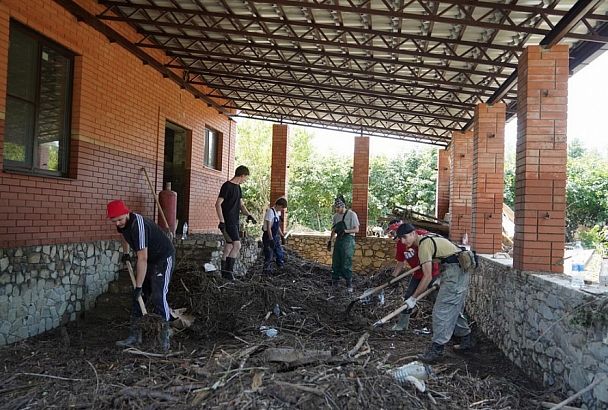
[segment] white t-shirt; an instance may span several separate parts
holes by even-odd
[[[264,221],[269,221],[271,227],[274,222],[275,218],[280,218],[282,212],[274,210],[274,208],[270,207],[272,208],[268,208],[266,212],[264,217]],[[266,231],[266,224],[263,224],[263,231]]]

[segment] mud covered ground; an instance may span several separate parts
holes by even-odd
[[[445,360],[432,366],[433,375],[426,383],[426,392],[420,392],[411,385],[397,383],[388,372],[415,360],[415,355],[424,351],[429,343],[431,301],[422,302],[418,316],[412,318],[408,332],[398,333],[389,330],[394,321],[371,331],[370,325],[400,305],[403,288],[396,286],[386,289],[383,306],[376,297],[369,305],[357,303],[348,316],[344,312],[351,300],[367,289],[389,280],[387,271],[370,278],[355,278],[355,294],[348,294],[343,287],[333,291],[328,284],[329,270],[289,254],[288,262],[282,273],[275,276],[262,276],[260,263],[245,276],[234,282],[227,282],[213,274],[186,268],[176,271],[171,284],[169,301],[173,308],[186,308],[196,319],[191,327],[175,331],[171,353],[166,356],[160,354],[156,340],[158,321],[150,315],[144,322],[144,344],[137,349],[122,350],[113,343],[127,335],[129,315],[129,283],[125,273],[99,301],[97,308],[67,326],[1,349],[0,409],[59,408],[147,408],[279,409],[290,408],[315,409],[353,409],[358,408],[389,409],[417,408],[434,409],[537,409],[542,401],[560,402],[561,398],[536,386],[516,368],[482,335],[474,331],[478,345],[466,355],[460,355],[447,348]],[[277,337],[268,337],[265,332],[269,328],[277,329]],[[367,331],[370,336],[355,349],[357,343]]]

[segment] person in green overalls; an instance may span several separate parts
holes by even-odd
[[[334,206],[336,212],[333,217],[333,224],[330,239],[327,245],[328,251],[331,251],[332,241],[336,237],[332,257],[332,286],[338,286],[341,276],[345,279],[348,292],[353,292],[352,281],[352,262],[355,245],[354,235],[359,232],[359,221],[356,213],[346,207],[343,197],[339,196],[335,201]]]

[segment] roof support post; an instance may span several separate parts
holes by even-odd
[[[461,242],[465,234],[468,236],[471,231],[472,179],[473,149],[473,131],[459,132],[452,132],[452,141],[449,147],[449,153],[451,166],[450,173],[450,197],[449,201],[450,219],[450,239],[456,242]]]
[[[551,272],[562,272],[565,240],[566,179],[567,143],[567,102],[569,63],[568,45],[558,45],[548,49],[538,46],[531,46],[526,49],[520,59],[518,69],[518,123],[516,157],[515,224],[513,267],[521,270]]]
[[[439,149],[437,155],[437,172],[436,193],[435,216],[439,219],[444,219],[447,212],[449,212],[450,178],[450,174],[449,153],[447,149]]]
[[[288,176],[287,177],[288,161],[288,154],[287,150],[289,142],[289,130],[288,125],[280,124],[273,124],[272,133],[271,175],[270,198],[272,206],[278,198],[283,197],[287,198]],[[287,208],[283,212],[281,220],[281,229],[284,233],[287,225]]]
[[[354,138],[354,149],[352,185],[352,208],[357,214],[360,223],[358,237],[365,237],[367,232],[368,218],[368,203],[369,181],[369,157],[370,137],[361,135]]]
[[[478,104],[475,110],[474,121],[472,182],[472,210],[471,245],[478,253],[492,253],[499,252],[502,248],[502,214],[504,183],[504,136],[506,113],[506,106],[503,102],[494,105]]]

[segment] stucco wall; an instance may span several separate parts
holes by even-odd
[[[483,332],[493,340],[509,359],[531,377],[549,387],[559,387],[566,393],[571,394],[587,386],[599,375],[608,373],[608,307],[604,306],[602,313],[597,305],[608,293],[592,295],[571,287],[563,275],[552,275],[518,271],[493,260],[481,258],[481,267],[472,277],[467,309]],[[590,409],[608,409],[608,382],[605,382],[583,396],[583,401]],[[585,290],[599,292],[598,288],[589,287]]]
[[[364,238],[355,238],[355,252],[353,262],[353,270],[359,273],[372,273],[385,266],[394,264],[395,246],[395,242],[389,238],[366,237]],[[287,247],[295,252],[303,258],[316,261],[322,264],[331,265],[331,261],[332,253],[327,251],[326,247],[329,236],[297,234],[289,237]]]

